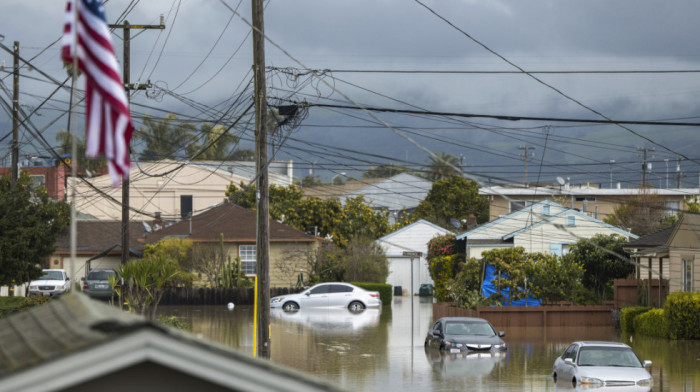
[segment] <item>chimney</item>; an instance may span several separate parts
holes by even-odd
[[[467,222],[467,226],[468,228],[476,224],[476,217],[474,213],[472,212],[471,211],[468,215]]]

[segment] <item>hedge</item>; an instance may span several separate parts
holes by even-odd
[[[672,339],[700,339],[700,292],[674,292],[667,297],[664,307],[664,313],[668,323],[669,330],[668,336]]]
[[[663,309],[652,309],[644,313],[638,314],[633,320],[633,324],[635,333],[643,334],[644,335],[664,338],[668,338],[668,330],[669,332],[668,322]]]
[[[633,321],[635,317],[650,310],[652,308],[648,307],[639,306],[637,307],[632,307],[622,308],[620,314],[620,326],[622,331],[625,332],[630,333],[634,332],[634,325]]]
[[[383,283],[377,283],[355,282],[350,282],[354,285],[362,288],[369,291],[378,291],[383,305],[389,305],[392,303],[393,295],[392,289],[392,285]]]

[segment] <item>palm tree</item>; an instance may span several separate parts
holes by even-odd
[[[177,121],[177,115],[173,114],[169,114],[159,121],[148,116],[143,116],[144,126],[134,133],[134,138],[138,141],[145,142],[145,147],[139,155],[139,159],[153,161],[170,158],[180,157],[184,157],[188,146],[192,144],[197,130],[195,126],[191,124]]]
[[[84,138],[78,137],[76,141],[77,146],[77,157],[73,157],[72,162],[77,163],[78,167],[78,174],[83,175],[90,173],[93,175],[105,174],[107,170],[107,164],[105,158],[101,156],[97,158],[87,158],[85,154],[86,152],[86,142]],[[56,139],[59,143],[59,152],[61,155],[72,154],[72,136],[70,131],[66,130],[61,130],[56,134]]]
[[[434,156],[429,157],[430,163],[425,168],[425,177],[432,181],[436,181],[460,174],[459,168],[460,166],[458,158],[452,155],[444,153],[439,153]]]

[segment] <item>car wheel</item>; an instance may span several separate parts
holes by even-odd
[[[553,378],[554,383],[558,382],[557,381],[557,375],[555,371],[552,376]]]
[[[348,305],[348,309],[352,312],[360,312],[364,310],[365,309],[365,305],[358,301],[353,301]]]
[[[289,312],[294,311],[298,311],[299,309],[299,305],[293,302],[288,302],[283,305],[283,310]]]

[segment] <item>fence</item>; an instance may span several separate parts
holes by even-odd
[[[194,288],[179,287],[167,289],[159,305],[225,305],[231,302],[237,305],[253,305],[255,292],[253,288]],[[298,292],[298,290],[293,288],[270,288],[270,297]]]
[[[475,310],[458,308],[452,303],[434,303],[433,308],[433,320],[443,317],[478,317],[486,319],[495,326],[502,327],[544,327],[577,326],[582,327],[605,326],[612,326],[614,321],[613,305],[581,306],[569,306],[549,305],[530,307],[479,307]]]

